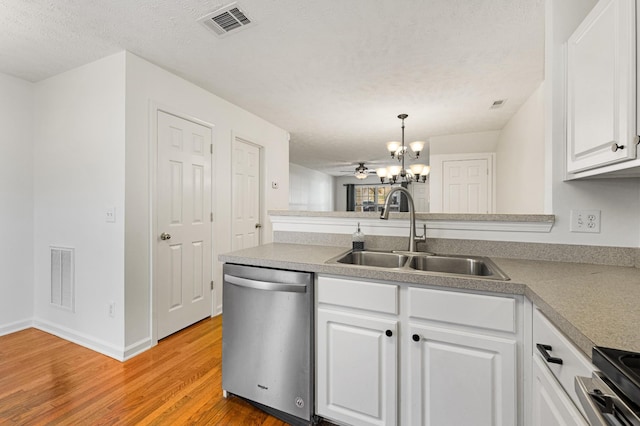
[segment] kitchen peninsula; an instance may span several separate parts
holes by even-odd
[[[634,304],[640,297],[639,249],[632,248],[587,246],[542,243],[555,221],[551,215],[417,215],[418,226],[427,225],[427,244],[418,246],[418,251],[489,257],[510,279],[506,281],[440,273],[431,273],[403,268],[381,268],[326,262],[349,250],[351,234],[359,221],[365,234],[365,248],[371,250],[406,250],[408,220],[405,214],[396,214],[388,223],[369,213],[278,212],[270,212],[274,230],[273,243],[218,256],[222,262],[262,267],[310,272],[316,274],[316,334],[317,413],[326,418],[348,424],[397,424],[414,424],[424,418],[426,405],[442,404],[462,388],[447,388],[447,383],[478,375],[479,368],[500,381],[477,385],[489,399],[483,403],[476,401],[462,411],[469,415],[472,406],[489,403],[496,408],[478,410],[479,424],[495,424],[490,419],[497,415],[510,424],[540,424],[539,391],[540,372],[536,364],[536,344],[540,337],[535,330],[556,330],[576,354],[580,375],[587,375],[593,368],[589,360],[593,346],[606,346],[638,352],[640,348],[640,313]],[[329,401],[341,386],[341,373],[330,373],[327,362],[351,363],[366,359],[378,352],[375,384],[379,382],[379,401],[369,398],[363,406],[371,406],[371,416],[359,423],[360,401],[355,401],[351,410]],[[369,330],[380,330],[380,352],[353,345],[337,351],[334,333],[347,333],[352,324],[360,324]],[[552,400],[575,400],[572,377],[557,377],[562,386]],[[436,370],[430,370],[434,349],[448,355]],[[436,394],[422,394],[424,386],[434,386],[433,380],[441,386]],[[456,348],[464,348],[464,364],[454,364]],[[570,415],[580,424],[582,417],[575,405],[569,404]],[[365,392],[372,384],[367,383],[350,388],[349,393]],[[441,415],[431,409],[429,416],[451,420],[451,410]],[[466,361],[479,360],[487,353],[489,362],[472,365]],[[479,392],[459,395],[466,404]],[[560,343],[555,340],[553,354],[564,353]],[[517,241],[524,233],[528,242]],[[460,239],[461,234],[479,239]],[[565,364],[575,362],[567,356]]]

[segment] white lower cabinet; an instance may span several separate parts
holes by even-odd
[[[409,331],[411,335],[409,372],[410,382],[411,416],[409,425],[500,425],[509,426],[517,424],[517,343],[515,339],[508,339],[424,325],[410,324]]]
[[[567,394],[558,383],[549,370],[540,358],[534,356],[533,363],[533,388],[532,415],[531,426],[546,426],[550,425],[563,426],[589,426]]]
[[[576,394],[574,381],[576,376],[583,376],[590,377],[595,368],[587,357],[570,341],[536,308],[533,312],[532,355],[532,374],[533,378],[531,420],[529,424],[536,426],[556,425],[561,426],[577,425],[584,426],[588,425],[581,412],[582,408]],[[536,347],[541,344],[541,348]]]
[[[522,391],[520,366],[522,362],[521,335],[522,325],[520,306],[523,298],[431,289],[393,283],[370,282],[336,277],[319,276],[317,286],[316,356],[317,414],[333,422],[349,425],[373,425],[440,426],[463,425],[486,426],[510,426],[521,424],[520,405]]]
[[[397,321],[350,313],[346,313],[320,308],[317,312],[317,333],[319,345],[317,352],[317,387],[318,413],[323,416],[353,425],[396,425],[397,411]]]

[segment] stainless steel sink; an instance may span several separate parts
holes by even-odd
[[[336,263],[366,267],[403,269],[407,271],[417,271],[429,273],[464,276],[474,276],[488,279],[509,280],[508,276],[501,271],[489,258],[478,256],[446,255],[440,255],[410,252],[362,251],[350,251],[327,261],[327,263]]]
[[[409,257],[405,254],[389,252],[363,251],[352,251],[344,255],[342,255],[335,261],[338,263],[387,268],[401,268],[406,264]]]
[[[431,256],[413,256],[407,266],[413,269],[422,271],[435,272],[464,275],[471,275],[485,277],[496,277],[496,279],[508,279],[496,265],[487,258],[472,256],[442,256],[435,255]]]

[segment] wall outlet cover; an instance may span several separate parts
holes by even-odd
[[[570,227],[570,232],[593,233],[600,233],[600,228],[601,210],[571,210],[570,214],[571,218]]]
[[[116,221],[116,208],[114,207],[107,207],[105,211],[105,218],[106,222],[111,223],[115,223]]]

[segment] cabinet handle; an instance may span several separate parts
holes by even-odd
[[[619,144],[615,143],[616,142],[612,143],[611,148],[612,152],[616,152],[625,148],[625,146],[623,145],[618,145]]]
[[[553,363],[562,365],[563,364],[563,360],[561,358],[553,357],[547,352],[552,350],[552,347],[550,345],[542,344],[536,344],[536,346],[538,350],[541,354],[545,360],[545,361],[549,363]]]
[[[412,336],[412,340],[416,342],[419,342],[420,340],[420,336],[417,334],[413,334]]]
[[[386,330],[385,334],[386,334],[387,337],[391,337],[393,334],[394,333],[390,330]]]

